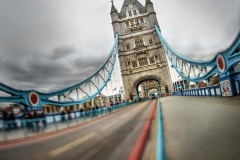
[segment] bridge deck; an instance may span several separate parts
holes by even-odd
[[[217,160],[226,159],[240,159],[240,97],[229,98],[211,97],[200,97],[173,96],[161,98],[163,116],[164,132],[166,148],[166,155],[169,160],[173,159],[184,160],[189,159],[200,160],[204,159],[206,160],[219,159]]]

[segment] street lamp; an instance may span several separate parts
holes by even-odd
[[[124,97],[123,96],[123,87],[121,85],[119,92],[121,94],[121,98],[123,102]]]
[[[143,92],[145,93],[145,97],[147,97],[146,89],[147,90],[146,86],[145,85],[144,88],[145,91]]]

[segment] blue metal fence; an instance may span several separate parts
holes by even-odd
[[[222,96],[222,94],[221,90],[220,85],[216,85],[218,86],[211,86],[202,88],[198,88],[194,89],[184,90],[181,92],[180,91],[176,92],[171,92],[171,95],[188,96]]]

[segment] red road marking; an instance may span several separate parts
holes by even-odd
[[[152,110],[145,124],[140,136],[139,137],[137,142],[134,147],[134,148],[131,153],[128,159],[129,160],[140,160],[142,157],[146,143],[150,132],[150,128],[151,124],[154,114],[157,104],[157,100],[156,100],[153,108],[152,109]]]

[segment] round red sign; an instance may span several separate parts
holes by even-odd
[[[29,94],[29,103],[33,106],[37,106],[39,102],[39,98],[37,93],[33,91],[32,90]]]
[[[224,68],[224,63],[222,58],[220,57],[218,57],[218,65],[221,70],[225,69]]]
[[[226,66],[224,57],[220,54],[219,53],[216,60],[217,66],[218,68],[221,73],[225,72]]]
[[[30,98],[32,103],[35,104],[38,102],[38,98],[36,94],[32,94]]]

